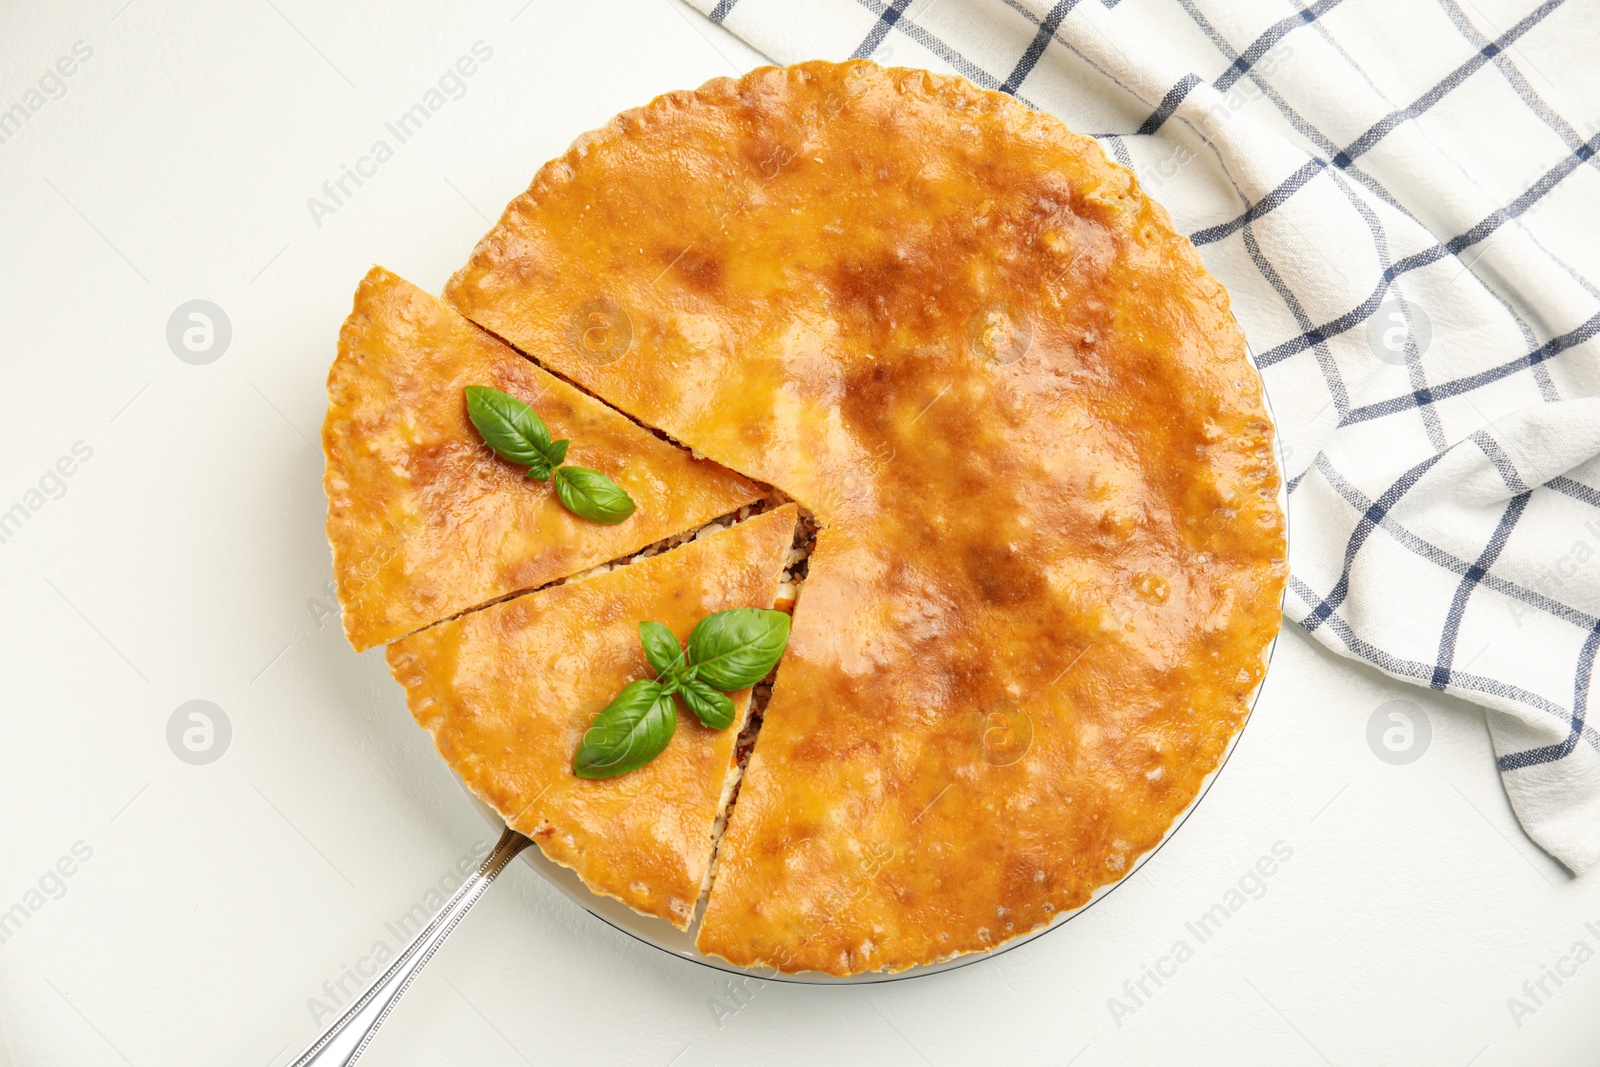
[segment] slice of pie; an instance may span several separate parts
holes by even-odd
[[[330,402],[323,430],[329,535],[347,639],[362,651],[486,602],[593,567],[736,510],[763,495],[751,482],[713,463],[696,459],[529,361],[439,301],[388,271],[375,267],[360,284],[328,380]],[[469,385],[490,385],[533,405],[556,437],[572,440],[567,462],[605,472],[633,497],[638,509],[620,525],[602,526],[577,517],[561,507],[550,484],[524,477],[523,470],[498,458],[484,445],[467,417],[463,389]]]
[[[1277,624],[1287,565],[1271,424],[1224,291],[1132,175],[1050,117],[962,79],[856,62],[762,69],[628,111],[543,168],[449,284],[446,296],[462,313],[644,423],[798,500],[821,525],[793,632],[724,840],[698,945],[734,963],[840,974],[903,968],[989,948],[1044,925],[1122,877],[1193,801],[1243,722]],[[627,350],[606,340],[626,328]]]
[[[793,541],[797,511],[792,503],[635,563],[503,602],[417,633],[388,647],[388,661],[419,724],[430,731],[445,762],[513,827],[533,839],[550,859],[572,868],[592,890],[686,929],[706,882],[718,816],[738,777],[734,750],[749,707],[750,690],[733,693],[737,716],[729,729],[711,731],[680,707],[675,735],[664,752],[641,769],[613,778],[591,781],[572,774],[573,753],[593,719],[629,681],[655,676],[641,651],[639,622],[660,621],[685,642],[697,621],[714,612],[737,607],[771,607]]]

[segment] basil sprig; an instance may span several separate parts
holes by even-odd
[[[473,385],[464,389],[469,418],[484,440],[498,456],[527,468],[526,476],[542,482],[554,480],[555,493],[563,506],[578,516],[597,523],[611,525],[625,521],[637,507],[629,494],[601,472],[574,466],[563,466],[570,440],[552,440],[548,426],[528,404],[492,387]]]
[[[661,623],[646,620],[639,624],[641,644],[657,679],[630,682],[615,699],[602,710],[586,732],[575,755],[572,770],[579,778],[600,779],[621,775],[645,765],[667,748],[676,727],[674,693],[681,698],[689,711],[710,729],[727,729],[735,719],[735,705],[725,693],[755,685],[774,668],[787,646],[792,621],[786,613],[766,609],[736,608],[705,616],[690,634],[687,655],[670,629]]]

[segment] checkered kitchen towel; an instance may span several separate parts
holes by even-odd
[[[1575,872],[1600,861],[1600,738],[1587,720],[1600,626],[1600,339],[1600,74],[1600,2],[1584,0],[1263,0],[689,0],[778,63],[854,56],[960,74],[1057,114],[1136,172],[1226,284],[1261,367],[1282,432],[1291,483],[1291,620],[1329,647],[1392,674],[1485,705],[1505,787],[1528,834]]]

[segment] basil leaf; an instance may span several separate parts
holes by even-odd
[[[559,467],[565,460],[570,440],[564,439],[552,442],[544,448],[544,455],[551,468]]]
[[[662,678],[677,678],[685,664],[685,656],[677,638],[669,628],[662,624],[652,621],[642,621],[639,625],[641,643],[648,661]]]
[[[779,611],[751,608],[738,608],[715,613],[702,619],[690,635],[687,652],[699,679],[725,692],[746,688],[763,679],[781,659],[789,638],[791,621],[788,615]]]
[[[601,524],[612,525],[622,522],[634,512],[636,505],[630,496],[610,479],[599,472],[575,466],[564,466],[554,472],[554,485],[559,499],[568,510],[581,517]]]
[[[464,389],[469,418],[485,442],[500,457],[529,468],[529,474],[542,481],[548,480],[551,471],[565,456],[565,446],[560,449],[560,458],[550,459],[552,444],[548,427],[533,409],[518,399],[496,389],[485,386],[469,386]]]
[[[675,730],[677,713],[672,697],[653,681],[638,680],[628,684],[614,700],[603,709],[585,733],[573,761],[573,773],[580,778],[601,779],[617,776],[638,769],[651,761],[667,747]]]
[[[689,710],[707,727],[720,730],[731,726],[735,717],[735,707],[732,699],[698,679],[682,683],[680,693]]]
[[[542,456],[535,456],[525,473],[526,477],[542,482],[548,482],[554,470]]]

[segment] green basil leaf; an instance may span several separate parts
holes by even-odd
[[[573,773],[580,778],[601,779],[617,776],[638,769],[651,761],[667,747],[675,731],[677,712],[672,696],[662,692],[662,687],[653,681],[640,680],[627,684],[615,699],[602,710],[586,732],[574,757]]]
[[[786,648],[790,633],[791,617],[783,612],[754,608],[738,608],[715,613],[702,619],[690,635],[687,652],[699,679],[725,692],[746,688],[763,679],[777,663]]]
[[[575,466],[564,466],[555,471],[554,484],[559,499],[568,510],[581,517],[601,524],[612,525],[622,522],[634,512],[636,505],[630,496],[609,478],[599,472]]]
[[[659,622],[643,621],[639,625],[641,642],[647,659],[663,680],[670,678],[676,679],[685,664],[685,656],[677,638],[669,628]]]
[[[570,442],[567,438],[557,441],[551,442],[544,450],[545,457],[552,469],[559,466],[564,462]]]
[[[500,457],[529,468],[530,474],[542,481],[550,478],[550,472],[561,460],[550,461],[548,451],[552,446],[548,427],[533,409],[520,400],[494,388],[485,386],[469,386],[464,389],[469,418],[486,443]]]
[[[542,456],[534,456],[532,462],[525,473],[526,477],[542,482],[549,481],[554,470]]]
[[[707,727],[720,730],[731,726],[735,717],[735,707],[732,699],[702,681],[694,680],[682,684],[681,696],[691,712]]]

